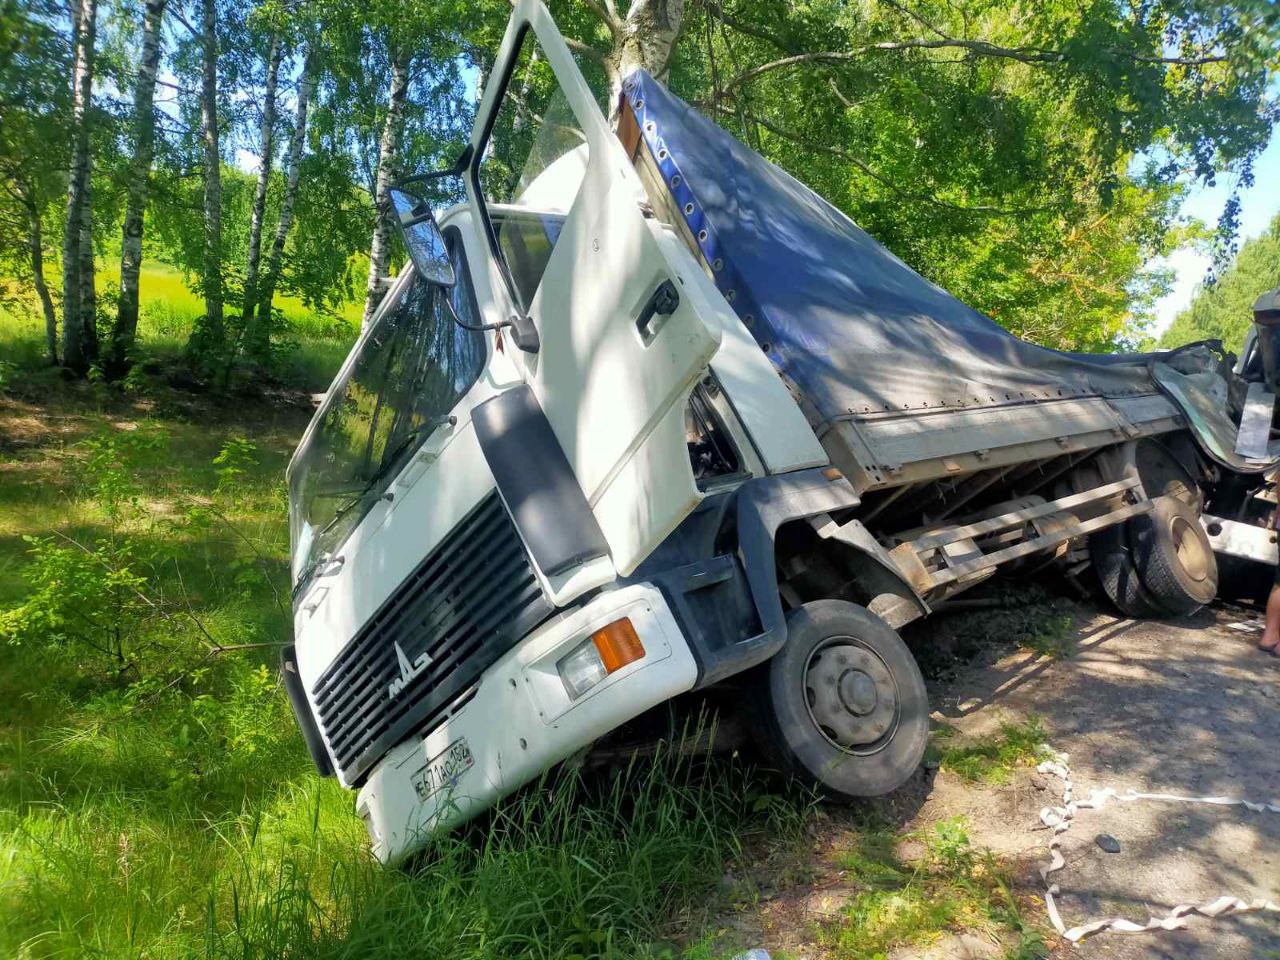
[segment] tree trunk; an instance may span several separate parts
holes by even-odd
[[[286,179],[277,228],[273,242],[263,283],[256,295],[257,305],[256,321],[247,334],[249,348],[255,356],[265,357],[269,349],[272,303],[282,267],[284,247],[292,224],[294,208],[300,177],[300,166],[305,144],[305,136],[309,104],[316,86],[315,73],[316,65],[314,51],[309,49],[300,75],[293,130],[286,160]]]
[[[223,321],[222,247],[220,154],[217,103],[217,67],[218,45],[216,29],[216,0],[202,0],[201,46],[203,63],[202,68],[201,106],[205,174],[204,195],[204,244],[202,290],[205,302],[205,315],[196,332],[196,353],[214,364],[225,346],[225,333]]]
[[[612,49],[606,57],[605,66],[611,89],[611,120],[616,123],[623,79],[638,69],[644,69],[659,80],[665,80],[669,66],[671,54],[683,24],[685,0],[634,0],[622,22],[610,25],[613,36]]]
[[[87,200],[90,166],[88,126],[91,102],[96,28],[96,0],[80,0],[73,9],[75,52],[72,82],[72,104],[73,136],[68,179],[67,216],[63,241],[63,361],[68,368],[81,376],[86,373],[96,353],[96,343],[92,342],[83,317],[82,240],[85,220],[89,213]]]
[[[387,112],[380,138],[374,197],[375,216],[370,253],[370,264],[362,328],[367,328],[376,310],[390,285],[387,275],[390,236],[388,223],[385,215],[389,201],[389,191],[395,176],[409,76],[407,51],[395,50],[392,55],[390,88]]]
[[[150,170],[153,158],[155,124],[154,95],[161,50],[161,28],[167,0],[146,0],[142,52],[135,89],[133,154],[127,176],[127,201],[122,233],[120,290],[116,321],[111,337],[106,364],[108,376],[117,377],[127,372],[135,339],[139,312],[139,286],[144,220]]]
[[[40,300],[45,319],[46,341],[49,363],[56,366],[58,362],[58,339],[56,311],[48,289],[44,274],[43,239],[42,226],[38,204],[32,199],[28,205],[29,227],[29,242],[30,262],[34,285]]]
[[[79,269],[80,291],[80,321],[82,328],[82,342],[85,355],[91,365],[99,359],[99,344],[97,330],[96,271],[93,241],[92,196],[92,165],[91,158],[83,189],[83,196],[78,253],[80,260]]]
[[[274,150],[274,130],[276,119],[276,91],[278,74],[283,52],[280,36],[277,32],[272,37],[267,62],[260,140],[260,166],[251,218],[248,251],[241,316],[241,327],[246,333],[252,324],[256,302],[256,293],[261,257],[261,237]]]

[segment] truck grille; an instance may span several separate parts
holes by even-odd
[[[394,745],[438,719],[520,637],[553,611],[539,585],[513,522],[495,492],[477,506],[397,588],[321,676],[312,691],[318,718],[345,782],[353,783]],[[392,695],[393,684],[399,686],[404,676],[396,644],[411,668],[426,654],[421,671]]]

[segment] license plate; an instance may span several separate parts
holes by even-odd
[[[468,770],[474,765],[474,757],[464,737],[453,742],[442,752],[433,758],[413,775],[413,786],[421,802],[425,801],[442,789],[454,789]]]

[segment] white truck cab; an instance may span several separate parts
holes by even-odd
[[[294,651],[287,670],[303,693],[295,701],[318,761],[359,792],[357,803],[379,858],[392,861],[410,850],[426,830],[463,820],[619,724],[693,686],[698,673],[689,645],[657,586],[627,577],[700,504],[713,477],[696,478],[688,444],[692,394],[699,389],[698,414],[734,452],[730,485],[754,475],[823,465],[828,459],[786,387],[680,239],[645,211],[645,191],[543,6],[525,1],[517,6],[493,75],[500,78],[531,58],[550,65],[550,110],[535,121],[522,169],[500,171],[490,133],[520,103],[495,81],[480,106],[466,177],[467,202],[444,211],[438,222],[458,282],[444,289],[406,267],[346,361],[299,446],[289,471],[295,588]],[[637,327],[645,302],[667,281],[678,290],[675,308]],[[520,314],[536,329],[537,351],[521,351],[505,321]],[[501,189],[503,175],[516,177],[516,190]]]
[[[752,726],[773,762],[836,797],[876,796],[898,787],[920,764],[930,712],[921,674],[896,629],[1006,566],[1053,562],[1074,573],[1093,564],[1104,593],[1134,616],[1187,612],[1214,598],[1218,572],[1198,514],[1207,488],[1235,498],[1269,462],[1244,461],[1229,452],[1240,379],[1207,346],[1134,357],[1064,355],[1022,342],[911,270],[821,198],[735,141],[641,72],[627,79],[614,131],[541,2],[517,0],[467,148],[451,170],[409,178],[393,194],[396,220],[412,259],[344,364],[289,465],[295,643],[284,652],[285,685],[314,760],[352,789],[378,859],[392,863],[654,706],[750,670]],[[436,215],[408,186],[430,192],[448,181],[463,200]]]

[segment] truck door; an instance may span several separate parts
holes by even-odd
[[[692,510],[700,498],[689,463],[684,433],[684,408],[690,391],[719,345],[720,331],[702,320],[683,291],[680,271],[687,270],[656,238],[661,226],[648,215],[643,187],[545,6],[535,0],[518,0],[479,108],[472,137],[468,192],[515,310],[522,311],[537,329],[540,343],[537,353],[521,353],[527,378],[599,523],[618,573],[627,574]],[[503,349],[515,351],[508,337]]]

